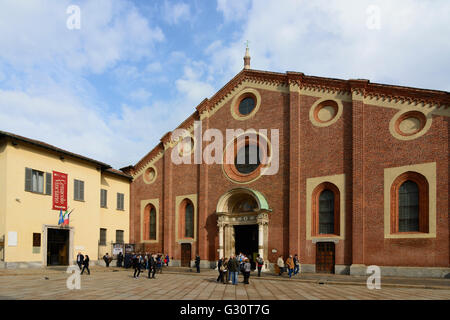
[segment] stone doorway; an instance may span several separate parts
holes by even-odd
[[[268,231],[269,215],[272,211],[268,206],[266,199],[260,192],[245,188],[237,188],[229,191],[220,198],[217,206],[216,213],[218,216],[219,240],[219,257],[229,257],[237,253],[247,251],[247,255],[255,259],[257,254],[261,255],[268,266]]]

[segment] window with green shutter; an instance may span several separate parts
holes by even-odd
[[[120,193],[117,193],[117,210],[124,210],[124,194]]]
[[[80,201],[84,201],[84,181],[82,181],[74,179],[74,200]]]
[[[101,189],[101,202],[100,204],[102,208],[106,208],[107,206],[107,190],[103,189]]]
[[[44,194],[44,187],[45,185],[45,194],[51,194],[51,174],[47,173],[46,176],[46,184],[44,185],[44,172],[43,172],[29,168],[25,168],[25,191],[27,191]],[[47,176],[50,175],[50,177]],[[50,183],[50,185],[47,184]]]
[[[124,231],[122,230],[116,230],[116,243],[124,243]]]
[[[51,189],[52,187],[52,174],[50,173],[46,173],[46,180],[45,178],[46,182],[46,195],[51,195],[52,191]]]
[[[104,245],[102,246],[106,245],[106,241],[107,237],[106,238],[107,229],[101,228],[100,231],[100,238],[99,245]]]

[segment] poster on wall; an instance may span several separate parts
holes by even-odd
[[[124,254],[123,253],[123,249],[122,244],[114,244],[113,251],[113,255],[118,255],[120,253]]]
[[[67,174],[54,171],[53,172],[53,206],[53,210],[67,210]]]

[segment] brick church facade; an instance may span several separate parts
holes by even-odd
[[[275,73],[250,69],[247,53],[244,69],[212,97],[201,102],[193,114],[176,129],[185,129],[188,135],[178,139],[172,131],[164,135],[159,144],[134,165],[122,170],[133,176],[130,193],[130,241],[146,252],[165,252],[172,258],[171,265],[190,265],[198,253],[203,267],[212,267],[220,256],[229,256],[241,251],[252,257],[258,253],[263,257],[269,270],[280,256],[299,254],[302,272],[328,272],[365,275],[367,266],[380,265],[383,275],[404,275],[445,277],[450,274],[449,207],[449,177],[450,93],[446,92],[372,83],[367,80],[343,80],[310,76],[298,72]],[[209,153],[216,157],[214,163],[196,162],[214,139],[204,135],[210,128],[223,135],[223,148]],[[229,142],[226,138],[226,129],[243,129]],[[173,159],[174,154],[189,159],[190,163],[176,164]],[[252,148],[260,154],[255,164],[248,160]],[[228,154],[236,156],[232,162],[224,161]],[[200,136],[193,128],[201,122]],[[240,153],[245,160],[243,164],[236,161]],[[268,174],[264,171],[271,166],[277,170]]]

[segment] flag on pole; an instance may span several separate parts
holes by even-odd
[[[58,225],[60,225],[64,223],[63,212],[62,214],[62,209],[60,209],[60,213],[59,218]]]
[[[68,224],[69,226],[69,219],[71,212],[72,214],[73,208],[69,213],[67,209],[64,214],[63,225],[67,226]]]

